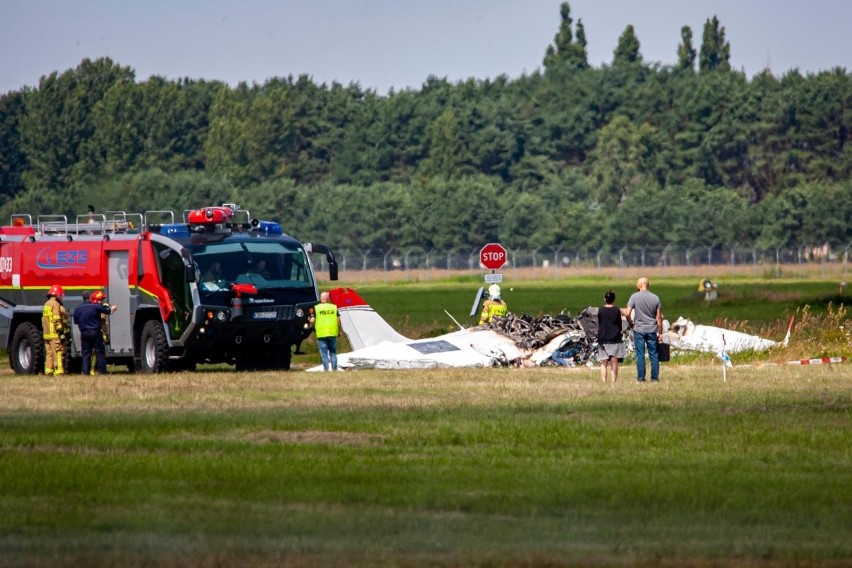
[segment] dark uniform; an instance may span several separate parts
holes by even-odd
[[[103,305],[94,303],[84,303],[74,309],[73,322],[79,327],[81,336],[82,371],[84,375],[90,374],[91,356],[94,351],[96,362],[96,369],[98,373],[103,374],[107,372],[106,366],[105,349],[102,328],[102,321],[101,314],[110,315],[111,309]]]

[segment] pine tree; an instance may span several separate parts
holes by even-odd
[[[613,66],[641,63],[642,59],[640,52],[640,44],[632,25],[628,25],[619,38],[618,44],[614,52]]]
[[[730,71],[730,45],[725,39],[725,28],[721,26],[717,16],[714,15],[713,19],[708,19],[705,23],[699,63],[699,67],[701,72],[714,71]]]
[[[693,35],[691,28],[688,26],[683,26],[681,29],[681,34],[682,42],[678,47],[678,61],[677,68],[684,70],[693,70],[697,52],[692,43]]]
[[[553,44],[549,45],[543,62],[546,69],[551,69],[565,65],[577,68],[583,69],[588,67],[585,32],[582,22],[578,21],[577,30],[577,39],[575,43],[572,28],[573,20],[570,15],[570,6],[567,2],[563,2],[560,7],[560,16],[561,20],[559,30],[555,36]]]

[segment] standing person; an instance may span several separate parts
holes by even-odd
[[[637,282],[637,292],[632,294],[623,313],[634,322],[634,343],[637,366],[637,382],[644,382],[646,377],[645,358],[645,352],[647,347],[651,368],[651,382],[657,382],[659,378],[659,359],[657,345],[662,339],[662,324],[661,303],[658,296],[649,291],[650,283],[648,278],[640,277]]]
[[[101,325],[103,340],[105,345],[109,344],[109,327],[108,318],[106,313],[101,313]],[[106,295],[101,291],[96,291],[91,294],[91,303],[100,304],[107,308],[111,308],[110,304],[106,300]],[[111,310],[110,313],[112,313],[116,310]]]
[[[480,316],[479,325],[484,325],[491,322],[494,316],[506,317],[508,310],[506,302],[501,299],[501,290],[500,286],[496,284],[492,284],[488,289],[489,299],[484,302],[482,311]]]
[[[104,346],[104,351],[109,342],[109,326],[108,315],[105,313],[101,313],[101,328]],[[104,293],[98,290],[91,294],[91,303],[100,304],[107,308],[111,307],[107,301]],[[97,366],[96,355],[93,350],[92,357],[92,362],[90,370],[90,375],[95,375]],[[84,291],[84,301],[86,301],[85,295]]]
[[[80,330],[82,363],[82,374],[87,375],[91,374],[92,356],[93,352],[96,360],[96,370],[99,375],[107,373],[101,314],[108,315],[116,312],[117,306],[108,307],[97,301],[93,294],[91,302],[82,304],[74,310],[73,320]]]
[[[617,381],[619,363],[623,361],[626,351],[622,337],[622,311],[614,305],[616,294],[611,288],[604,294],[605,305],[598,309],[598,332],[597,336],[600,362],[600,373],[601,381],[606,383],[607,373],[607,367],[609,366],[613,384]]]
[[[330,302],[330,294],[322,291],[319,304],[314,307],[314,314],[309,319],[309,324],[315,328],[317,342],[321,357],[324,371],[328,371],[330,366],[333,371],[337,371],[337,339],[340,335],[341,326],[337,306]]]
[[[59,284],[53,284],[47,294],[48,299],[43,308],[42,320],[46,354],[45,359],[45,375],[59,376],[64,374],[63,363],[65,348],[65,342],[68,336],[68,323],[67,312],[63,304],[64,296],[64,289]]]

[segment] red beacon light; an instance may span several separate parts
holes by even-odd
[[[188,224],[201,225],[219,225],[230,221],[233,216],[233,211],[231,208],[214,206],[215,207],[207,207],[191,211],[188,215],[187,220]]]

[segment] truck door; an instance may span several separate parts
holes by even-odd
[[[115,251],[107,251],[108,273],[107,295],[110,304],[118,306],[118,310],[109,317],[109,337],[110,343],[108,349],[114,353],[133,354],[129,280],[129,262],[128,251]]]

